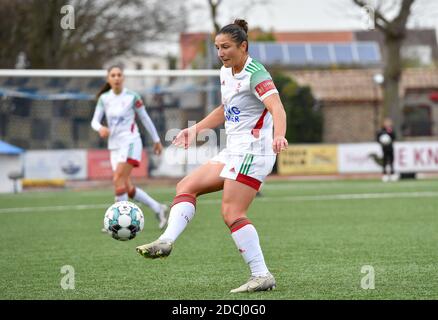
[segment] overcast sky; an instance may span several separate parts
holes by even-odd
[[[364,28],[365,20],[364,12],[350,0],[269,0],[265,1],[255,0],[251,1],[261,3],[265,2],[269,4],[257,5],[251,9],[244,6],[252,0],[224,0],[219,8],[221,25],[225,25],[238,16],[247,19],[251,28],[257,26],[278,31],[311,30],[355,30]],[[413,10],[415,19],[410,21],[410,25],[432,26],[438,29],[438,0],[416,0]],[[205,18],[207,11],[207,0],[186,0],[188,8],[192,8],[190,15],[190,31],[205,31],[212,30],[211,21]],[[402,0],[367,0],[374,7],[381,3],[385,3],[385,8],[393,2],[400,3]],[[397,12],[397,8],[391,12]]]
[[[364,30],[367,30],[366,12],[354,4],[350,0],[236,0],[224,0],[219,9],[219,25],[225,25],[233,21],[233,19],[239,17],[247,20],[250,28],[260,27],[265,30],[284,31]],[[438,32],[438,0],[416,0],[408,27],[435,28]],[[185,0],[189,11],[189,31],[193,32],[200,31],[212,31],[213,29],[207,4],[207,0]],[[384,3],[384,10],[389,19],[398,12],[398,8],[390,10],[391,3],[400,3],[402,0],[368,0],[372,7]],[[178,37],[175,37],[175,44],[166,47],[170,53],[177,54],[178,48],[176,43]],[[267,3],[269,4],[257,5],[252,8],[246,7],[249,2]],[[159,50],[163,50],[162,46]]]

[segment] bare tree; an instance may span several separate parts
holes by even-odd
[[[63,0],[20,0],[16,1],[0,0],[0,26],[7,24],[7,30],[12,32],[0,31],[0,40],[2,44],[0,51],[0,68],[13,68],[19,52],[25,52],[31,68],[99,68],[109,59],[122,54],[136,54],[144,52],[144,45],[146,41],[165,39],[170,34],[184,29],[186,25],[185,20],[185,9],[178,0],[145,1],[141,0],[72,0],[67,3]],[[60,23],[62,16],[60,12],[62,5],[71,4],[75,10],[75,29],[65,30],[61,28]]]
[[[218,33],[220,30],[220,26],[218,22],[218,8],[222,2],[222,0],[207,0],[208,2],[210,12],[213,25],[215,33]]]
[[[396,4],[393,0],[385,10],[382,6],[383,0],[380,5],[375,8],[374,13],[375,27],[384,35],[386,55],[386,60],[384,64],[383,103],[384,116],[389,116],[393,119],[395,130],[400,133],[402,116],[400,105],[399,89],[399,85],[402,73],[401,47],[406,35],[408,18],[411,13],[412,6],[415,0],[402,0],[398,11],[392,21],[385,16],[385,11],[394,10]],[[364,0],[352,0],[357,5],[364,8],[367,4]]]
[[[268,5],[270,1],[268,0],[260,1],[262,0],[247,0],[243,1],[239,1],[239,8],[235,8],[234,12],[237,16],[241,16],[248,13],[252,9],[258,6],[263,5]],[[219,7],[223,4],[223,0],[207,0],[212,21],[215,33],[218,33],[221,27],[218,20],[219,12]]]

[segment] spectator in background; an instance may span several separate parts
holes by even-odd
[[[396,139],[395,133],[394,133],[392,120],[389,118],[385,118],[383,122],[383,126],[377,133],[377,142],[381,145],[383,153],[383,164],[382,162],[383,172],[382,181],[384,182],[393,181],[397,181],[397,176],[394,171],[394,149],[393,144]],[[389,165],[389,173],[387,173],[387,168]]]

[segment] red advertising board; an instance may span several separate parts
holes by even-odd
[[[88,173],[88,179],[92,180],[101,179],[112,179],[113,175],[110,160],[110,154],[109,150],[99,149],[91,149],[87,151]],[[131,177],[140,177],[144,178],[148,176],[148,158],[147,154],[145,150],[143,150],[142,155],[142,159],[139,167],[137,167],[132,170]]]

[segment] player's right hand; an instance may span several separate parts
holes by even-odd
[[[172,144],[178,147],[183,147],[187,149],[189,145],[193,142],[196,136],[196,130],[193,126],[188,128],[184,129],[180,132],[178,134],[172,142]]]
[[[108,137],[110,133],[109,129],[105,126],[102,126],[99,130],[99,134],[101,138],[106,138]]]

